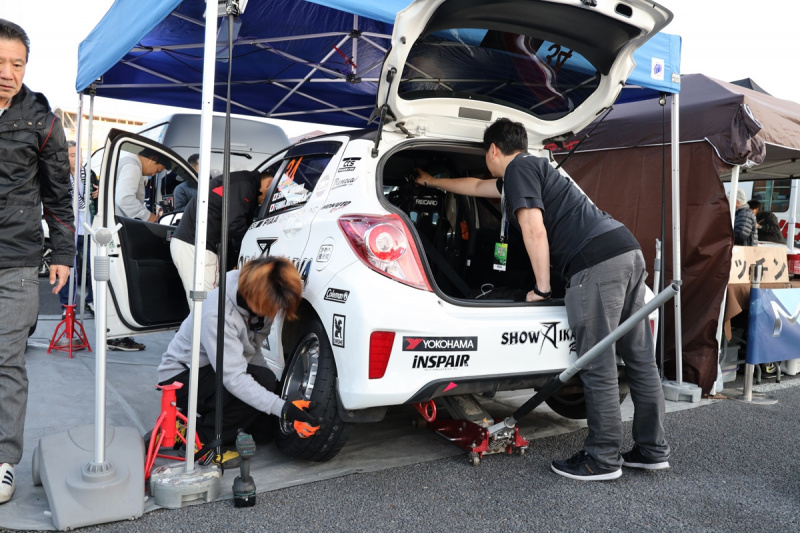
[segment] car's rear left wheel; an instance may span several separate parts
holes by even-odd
[[[326,461],[334,457],[344,445],[350,433],[351,425],[343,422],[338,415],[338,401],[336,393],[336,367],[331,347],[323,325],[316,319],[312,319],[304,329],[305,331],[300,337],[285,368],[281,386],[281,396],[285,401],[308,400],[317,403],[312,413],[322,419],[322,423],[318,431],[310,438],[301,438],[294,430],[291,422],[279,421],[276,433],[276,444],[282,452],[292,457],[315,461]]]

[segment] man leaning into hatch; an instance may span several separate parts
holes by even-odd
[[[638,242],[625,226],[597,208],[572,180],[552,167],[547,159],[529,154],[527,133],[524,124],[501,118],[486,129],[483,142],[487,167],[495,179],[462,178],[454,179],[437,179],[419,168],[416,184],[459,194],[504,199],[508,219],[520,230],[537,281],[525,299],[530,302],[545,300],[551,296],[550,267],[561,273],[567,284],[565,302],[569,324],[576,338],[577,356],[581,356],[644,305],[646,273],[644,259]],[[622,466],[652,470],[669,468],[670,449],[663,430],[664,396],[654,357],[652,335],[647,321],[642,321],[614,344],[624,362],[635,410],[632,431],[635,444],[631,451],[620,453],[623,439],[615,349],[613,345],[598,356],[579,373],[584,385],[588,430],[583,449],[567,459],[553,461],[551,467],[554,473],[577,480],[592,481],[617,479],[622,475]]]

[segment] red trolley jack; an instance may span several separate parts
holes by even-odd
[[[47,353],[54,349],[68,352],[69,358],[73,358],[73,352],[85,348],[91,351],[90,345],[81,322],[75,319],[75,305],[65,305],[65,318],[57,325],[48,348]],[[67,338],[67,345],[57,345],[62,338]]]
[[[414,405],[425,421],[428,427],[454,444],[467,451],[469,463],[475,466],[479,465],[484,455],[502,453],[523,455],[529,447],[529,441],[520,435],[518,428],[492,436],[489,431],[490,425],[502,420],[492,418],[482,407],[475,397],[471,395],[447,396],[439,398],[453,418],[449,419],[438,419],[436,403],[432,400]]]

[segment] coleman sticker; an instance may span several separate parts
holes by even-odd
[[[350,291],[333,288],[328,288],[324,297],[324,300],[341,303],[346,303],[350,293]]]
[[[476,351],[478,346],[478,337],[403,337],[403,351],[414,351],[418,352],[427,351],[435,351],[439,352],[448,351]]]

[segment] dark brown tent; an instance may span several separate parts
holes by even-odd
[[[729,206],[722,181],[728,178],[735,164],[747,168],[739,180],[800,176],[800,147],[800,104],[776,98],[763,93],[695,74],[682,76],[680,98],[680,222],[681,226],[683,377],[708,393],[717,377],[717,329],[721,305],[729,274],[733,236]],[[592,132],[580,144],[563,166],[597,205],[628,226],[640,242],[652,277],[656,242],[661,237],[662,179],[666,192],[666,240],[663,250],[666,266],[665,281],[673,279],[673,260],[671,202],[670,111],[656,100],[646,100],[617,106]],[[667,377],[674,379],[674,315],[667,305],[665,345]],[[583,139],[583,131],[575,137]]]

